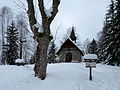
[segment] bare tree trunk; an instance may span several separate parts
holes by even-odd
[[[34,65],[35,76],[37,76],[43,80],[44,78],[45,80],[46,74],[47,60],[47,50],[49,42],[48,38],[45,36],[44,36],[40,38],[39,41],[36,54],[37,54],[36,58],[35,67]]]
[[[36,59],[34,68],[35,74],[35,76],[39,76],[38,77],[42,79],[40,80],[44,80],[46,76],[47,60],[47,52],[49,43],[51,39],[50,34],[50,25],[56,15],[58,11],[58,7],[60,3],[60,0],[53,0],[53,4],[52,5],[53,11],[51,12],[51,16],[47,16],[46,12],[45,14],[44,0],[38,0],[38,5],[41,13],[42,19],[42,23],[43,33],[39,33],[36,27],[33,28],[33,27],[36,23],[37,20],[35,18],[35,13],[34,9],[33,0],[27,0],[28,6],[28,15],[31,28],[38,43],[36,54]]]
[[[37,41],[38,43],[36,55],[36,60],[34,68],[35,74],[35,76],[39,76],[38,77],[42,79],[40,80],[44,80],[46,76],[47,60],[48,62],[47,57],[47,53],[48,47],[50,40],[49,35],[46,34],[50,32],[45,32],[47,33],[40,34],[40,36]],[[49,24],[45,22],[44,21],[43,29],[47,31],[50,31]]]

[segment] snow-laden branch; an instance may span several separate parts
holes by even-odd
[[[43,33],[43,26],[37,22],[37,23],[33,26],[37,28],[39,33]]]
[[[51,17],[52,16],[53,8],[51,7],[48,9],[45,8],[45,12],[47,16],[47,17]]]
[[[53,0],[52,6],[47,10],[44,6],[44,0],[38,0],[38,4],[40,9],[41,15],[43,20],[47,20],[47,22],[51,23],[54,18],[56,15],[58,11],[58,7],[60,3],[60,0]]]

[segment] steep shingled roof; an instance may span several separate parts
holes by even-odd
[[[75,43],[69,38],[65,40],[64,43],[61,44],[61,47],[55,52],[58,54],[65,42],[66,43],[68,41],[70,41],[80,52],[82,56],[84,55],[82,50],[75,44],[77,43]]]

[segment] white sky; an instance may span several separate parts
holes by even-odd
[[[66,33],[67,28],[71,27],[73,24],[76,28],[76,33],[80,36],[81,40],[82,41],[83,41],[87,38],[89,38],[91,40],[94,38],[96,38],[96,34],[101,30],[102,30],[103,24],[104,19],[108,4],[109,6],[109,0],[61,0],[61,3],[59,7],[59,12],[56,17],[51,26],[53,34],[54,34],[55,31],[60,24],[61,22],[62,24],[57,35],[59,36],[63,35],[62,36]],[[4,6],[8,6],[12,8],[12,9],[16,11],[17,9],[17,8],[13,3],[14,0],[1,0],[0,4],[0,8]]]
[[[76,27],[78,33],[81,38],[81,41],[83,41],[87,38],[91,38],[89,39],[95,38],[97,33],[101,30],[102,30],[104,18],[106,13],[107,8],[109,4],[109,1],[111,0],[60,0],[62,1],[60,7],[59,6],[59,11],[58,16],[57,16],[55,21],[54,21],[56,24],[56,21],[61,22],[62,22],[62,27],[66,27],[65,30],[68,26],[69,27],[73,25]],[[64,30],[61,30],[62,33],[64,33]]]

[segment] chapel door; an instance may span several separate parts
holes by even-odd
[[[66,58],[65,62],[71,62],[72,60],[72,54],[73,53],[70,52],[66,53]]]

